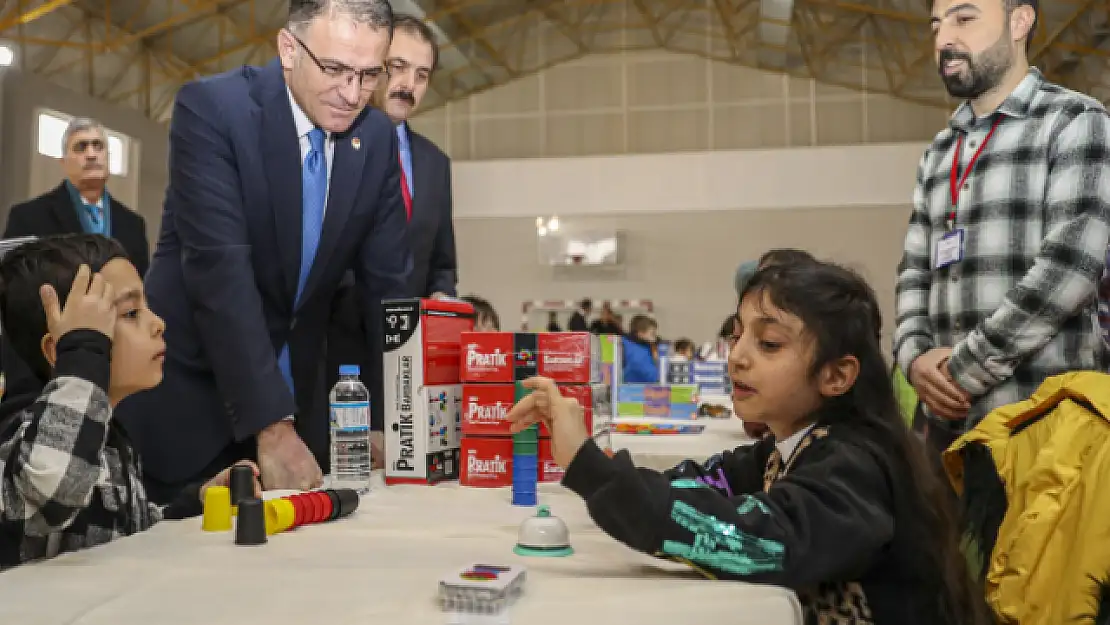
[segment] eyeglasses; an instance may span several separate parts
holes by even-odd
[[[335,86],[344,87],[356,82],[362,91],[373,91],[380,79],[386,71],[383,66],[374,67],[360,70],[334,61],[321,61],[301,39],[290,32],[292,37],[306,53],[321,71]]]

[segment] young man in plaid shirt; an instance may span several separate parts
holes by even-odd
[[[0,416],[0,569],[104,543],[145,530],[163,518],[182,518],[199,514],[204,489],[214,484],[227,485],[228,470],[210,482],[190,489],[165,510],[149,503],[143,489],[139,463],[124,432],[112,418],[115,405],[129,395],[153,387],[162,380],[163,321],[147,308],[141,278],[118,243],[103,236],[80,234],[48,238],[24,244],[0,260],[0,324],[11,337],[14,348],[45,385],[38,397],[5,398]]]
[[[921,158],[913,208],[897,279],[895,355],[930,414],[929,439],[940,449],[994,408],[1028,398],[1046,377],[1072,370],[1105,369],[1106,355],[1098,325],[1097,294],[1110,235],[1110,119],[1100,102],[1046,81],[1039,71],[1028,66],[1026,48],[1036,22],[1035,0],[936,0],[931,7],[938,68],[950,95],[966,99]]]

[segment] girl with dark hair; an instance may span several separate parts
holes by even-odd
[[[744,291],[729,361],[735,407],[746,419],[767,424],[774,435],[755,444],[722,453],[701,464],[689,460],[664,473],[636,467],[626,450],[609,457],[591,440],[574,401],[562,398],[552,381],[536,377],[524,383],[534,391],[514,407],[509,416],[516,430],[543,420],[552,433],[554,460],[566,469],[563,484],[583,497],[594,521],[607,533],[636,550],[689,564],[707,576],[779,585],[796,590],[809,623],[904,625],[960,625],[979,622],[983,601],[970,579],[959,545],[951,492],[901,418],[878,339],[880,311],[871,287],[854,272],[826,263],[774,266],[757,272]]]

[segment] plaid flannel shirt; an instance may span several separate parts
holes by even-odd
[[[162,510],[147,500],[140,477],[140,468],[122,431],[110,423],[112,412],[105,390],[108,384],[110,340],[99,333],[79,330],[65,335],[59,343],[56,376],[46,386],[36,401],[4,425],[0,444],[0,570],[24,563],[102,544],[149,528],[163,517]]]
[[[977,120],[969,104],[963,103],[921,158],[903,256],[897,271],[895,359],[907,375],[915,358],[935,347],[952,347],[949,370],[959,385],[974,397],[966,426],[973,425],[992,409],[1028,398],[1046,377],[1072,370],[1105,370],[1107,355],[1099,331],[1097,301],[1099,280],[1105,266],[1110,224],[1110,118],[1100,102],[1046,81],[1037,69],[1033,69],[991,117]],[[948,231],[947,216],[951,209],[950,176],[959,136],[965,137],[960,174],[996,119],[998,126],[958,194],[953,230],[963,230],[963,259],[938,269],[937,245]]]

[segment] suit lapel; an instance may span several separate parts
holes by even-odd
[[[71,195],[64,182],[56,188],[52,194],[51,210],[61,229],[61,232],[68,233],[82,233],[84,230],[79,217]]]
[[[302,231],[302,197],[300,145],[287,92],[279,63],[274,61],[263,69],[262,79],[259,84],[259,100],[261,112],[260,129],[260,146],[268,185],[270,203],[274,214],[278,251],[285,280],[285,289],[290,303],[295,298],[299,272]]]
[[[369,151],[369,142],[360,137],[360,125],[363,118],[361,115],[354,123],[352,129],[347,133],[335,136],[334,154],[330,174],[326,212],[316,256],[309,274],[301,302],[306,301],[312,290],[316,288],[335,248],[348,223],[349,216],[353,208],[358,191],[367,152]],[[359,138],[361,149],[354,149],[354,138]]]

